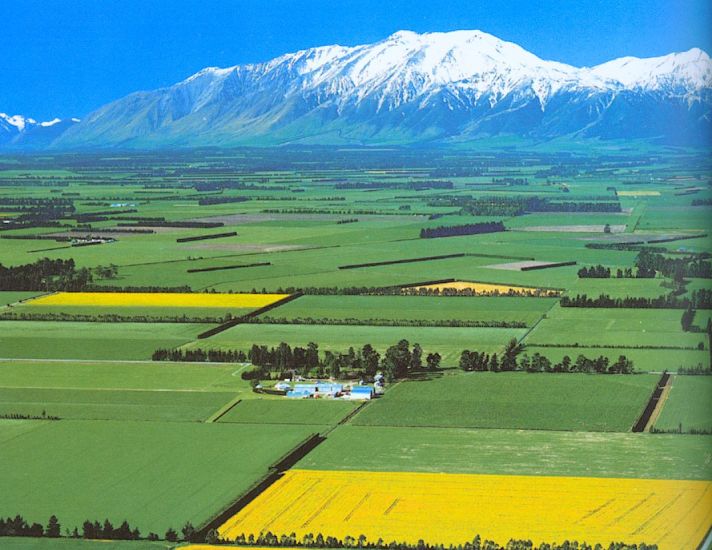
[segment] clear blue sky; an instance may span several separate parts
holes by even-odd
[[[43,120],[54,117],[83,116],[104,103],[136,90],[168,86],[207,66],[225,66],[266,60],[281,54],[313,46],[331,44],[355,45],[380,40],[397,30],[406,29],[419,32],[478,29],[517,43],[539,56],[580,66],[591,65],[625,55],[652,56],[699,47],[712,52],[712,2],[708,0],[445,0],[232,0],[1,0],[3,28],[0,34],[0,112],[20,113]]]

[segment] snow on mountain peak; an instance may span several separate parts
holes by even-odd
[[[699,48],[693,48],[685,52],[677,53],[651,58],[623,57],[596,66],[591,69],[591,73],[606,79],[617,81],[627,89],[635,89],[658,90],[669,88],[681,87],[691,91],[695,91],[712,86],[712,63],[708,54]]]
[[[4,120],[9,124],[16,127],[18,131],[23,131],[26,126],[36,124],[35,120],[31,118],[27,118],[21,115],[15,115],[11,116],[4,113],[0,113],[0,119]]]

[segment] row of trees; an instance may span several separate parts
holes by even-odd
[[[312,342],[305,348],[297,346],[293,348],[284,342],[275,347],[253,345],[248,354],[249,360],[256,366],[282,372],[295,371],[306,375],[313,371],[318,376],[326,374],[335,378],[361,375],[374,376],[379,369],[383,371],[387,379],[391,380],[404,377],[411,372],[423,370],[424,364],[428,370],[434,370],[440,367],[441,356],[437,353],[430,353],[425,356],[421,346],[415,342],[411,348],[409,342],[403,338],[395,345],[388,348],[383,356],[368,343],[356,350],[352,347],[345,353],[326,351],[320,356],[318,345]]]
[[[486,222],[471,224],[448,226],[440,226],[433,228],[422,228],[420,232],[420,238],[434,238],[480,234],[506,231],[503,221],[497,221],[495,222]]]
[[[537,352],[530,357],[525,354],[511,362],[505,359],[499,360],[496,353],[491,355],[481,352],[465,350],[461,354],[459,367],[463,370],[468,371],[492,372],[509,371],[522,371],[534,373],[544,372],[549,373],[586,373],[609,374],[632,374],[634,370],[632,361],[621,355],[616,362],[611,364],[609,357],[601,356],[592,359],[580,354],[574,362],[567,354],[560,362],[553,363],[551,359]]]
[[[46,527],[38,523],[29,524],[21,515],[17,515],[13,518],[9,517],[5,519],[0,516],[0,536],[33,537],[45,537],[56,538],[60,536],[61,532],[61,527],[57,517],[53,515],[49,518]]]
[[[280,378],[293,373],[320,377],[328,375],[335,378],[372,377],[381,369],[389,380],[404,377],[410,373],[426,370],[434,371],[440,367],[441,357],[439,353],[425,353],[420,345],[416,343],[412,345],[404,339],[387,349],[383,356],[369,343],[358,349],[352,347],[345,353],[329,351],[320,352],[318,344],[311,342],[306,347],[292,346],[283,342],[276,346],[271,347],[253,344],[248,353],[238,350],[168,349],[162,348],[155,351],[151,358],[156,361],[217,362],[250,362],[258,368],[242,372],[242,378],[250,380],[271,379],[271,372],[277,372]]]
[[[259,316],[244,320],[251,324],[325,325],[366,326],[397,326],[420,327],[446,327],[501,328],[526,328],[526,323],[519,321],[493,321],[450,319],[392,319],[376,318],[366,319],[344,318],[337,319],[333,318],[319,318],[303,317],[287,318],[281,317]]]
[[[614,201],[553,201],[547,198],[535,197],[500,196],[482,197],[462,196],[452,198],[433,198],[428,204],[432,206],[461,206],[461,214],[481,216],[505,216],[505,217],[522,215],[528,212],[606,212],[617,213],[621,212],[620,202]]]
[[[712,290],[704,289],[692,291],[689,297],[680,297],[670,294],[653,298],[627,296],[614,298],[607,294],[602,294],[594,298],[584,294],[578,294],[574,297],[563,296],[560,301],[561,307],[600,308],[669,309],[686,309],[691,307],[695,309],[707,309],[712,308]]]
[[[123,521],[119,526],[115,526],[107,518],[104,522],[85,520],[82,525],[81,531],[76,527],[71,531],[66,528],[64,536],[74,538],[112,540],[141,540],[141,534],[138,528],[132,528],[127,521]],[[13,518],[9,517],[5,519],[0,517],[0,536],[15,537],[38,537],[57,538],[61,537],[61,525],[57,517],[53,514],[49,519],[46,526],[36,523],[29,524],[21,515],[17,515]],[[170,542],[176,542],[180,540],[198,542],[198,533],[189,521],[181,528],[182,539],[174,529],[169,528],[164,535],[164,539]],[[145,539],[154,541],[160,539],[158,534],[150,532]]]
[[[365,535],[355,537],[347,535],[342,539],[332,536],[325,536],[320,533],[315,534],[309,533],[300,538],[293,533],[289,535],[278,535],[268,531],[257,536],[241,534],[235,539],[234,544],[241,546],[327,548],[333,549],[350,548],[381,550],[605,550],[601,544],[592,545],[574,540],[567,540],[560,543],[542,543],[536,546],[531,540],[511,539],[504,546],[488,539],[483,539],[480,535],[476,535],[472,540],[458,545],[429,544],[421,540],[416,543],[411,543],[392,541],[388,542],[380,538],[375,541],[369,541]],[[639,544],[628,544],[620,542],[612,542],[604,548],[608,550],[657,550],[657,545]],[[207,538],[207,542],[212,544],[220,542],[215,532],[210,532]]]
[[[244,351],[236,350],[230,350],[174,349],[158,348],[152,355],[152,361],[159,361],[188,362],[215,362],[238,363],[247,362],[248,358]]]

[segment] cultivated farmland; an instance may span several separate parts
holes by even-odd
[[[666,431],[672,431],[712,433],[712,388],[712,379],[708,377],[684,376],[674,376],[671,381],[669,392],[665,399],[660,416],[654,424],[656,429]]]
[[[0,442],[3,448],[3,468],[0,476],[3,492],[0,507],[0,516],[20,514],[32,521],[44,521],[52,514],[58,514],[66,527],[80,526],[85,519],[109,518],[115,525],[126,519],[144,532],[164,532],[170,527],[178,528],[190,520],[196,525],[208,520],[223,507],[227,506],[252,484],[265,475],[269,466],[316,429],[308,427],[254,426],[229,424],[93,421],[40,421],[0,420]],[[42,487],[42,491],[27,491],[27,478]]]
[[[629,431],[641,413],[658,379],[652,375],[605,376],[570,374],[484,373],[470,373],[459,376],[447,376],[428,382],[405,382],[392,389],[386,397],[368,406],[354,418],[353,423],[360,425],[395,426],[510,428],[587,431]]]
[[[712,483],[697,481],[637,480],[627,479],[473,475],[343,471],[293,470],[220,528],[222,537],[233,539],[240,534],[279,533],[327,533],[339,537],[365,535],[370,540],[383,539],[415,543],[419,540],[457,545],[472,540],[476,534],[504,545],[509,538],[532,539],[536,544],[554,540],[584,540],[591,544],[601,541],[635,541],[642,537],[663,548],[693,548],[702,540],[712,519]],[[541,511],[555,505],[558,513],[545,522],[541,522]]]
[[[297,148],[3,156],[0,163],[0,514],[45,524],[52,513],[70,530],[89,519],[139,527],[143,540],[123,543],[57,538],[57,548],[162,548],[184,543],[167,541],[170,526],[178,537],[204,541],[211,527],[233,536],[249,529],[332,535],[460,544],[479,533],[505,544],[511,537],[547,541],[575,538],[608,546],[612,539],[659,544],[661,549],[694,548],[709,526],[712,424],[709,407],[710,315],[709,157],[692,152],[617,150],[560,154],[543,144],[528,152],[507,151]],[[285,387],[331,380],[341,389],[374,384],[381,372],[386,386],[369,401],[285,398]],[[54,539],[3,537],[0,546],[19,550],[53,548]],[[657,406],[649,400],[664,370],[675,374]],[[654,430],[630,433],[650,402]],[[472,233],[474,227],[497,227],[494,233]],[[201,532],[184,536],[188,522]],[[144,540],[152,530],[161,542]]]

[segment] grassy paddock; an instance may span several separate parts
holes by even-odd
[[[280,424],[334,425],[356,408],[357,404],[351,402],[322,399],[318,400],[288,400],[284,399],[268,400],[255,399],[239,403],[226,414],[220,418],[219,422],[233,423]]]
[[[492,297],[438,297],[416,296],[316,296],[309,294],[267,313],[273,317],[284,317],[289,319],[310,317],[315,318],[356,319],[362,320],[381,319],[431,320],[435,321],[450,320],[477,321],[519,321],[531,325],[535,322],[556,303],[555,299],[546,298]]]
[[[66,389],[62,390],[55,388],[40,389],[34,388],[0,388],[0,415],[20,414],[34,417],[44,415],[66,419],[132,420],[201,421],[208,417],[225,403],[234,398],[234,394],[197,391],[179,391]]]
[[[344,425],[332,432],[326,441],[298,463],[297,468],[332,470],[354,470],[529,475],[712,480],[712,465],[707,459],[712,436],[689,436],[571,432],[421,428],[381,427]]]
[[[8,358],[109,359],[140,360],[150,359],[152,352],[159,347],[173,347],[182,345],[194,339],[196,335],[205,329],[205,325],[174,323],[123,323],[119,324],[79,322],[9,321],[0,321],[0,357]]]
[[[232,501],[267,472],[267,467],[317,429],[309,426],[254,426],[227,424],[95,421],[0,421],[0,442],[3,448],[3,467],[0,474],[3,496],[0,500],[0,516],[20,514],[32,521],[45,521],[52,514],[59,516],[64,528],[80,527],[85,519],[109,519],[116,525],[125,519],[145,533],[152,531],[162,534],[170,527],[179,530],[188,520],[197,525],[207,520]],[[28,479],[35,486],[42,486],[42,491],[28,491]]]
[[[681,427],[683,432],[689,432],[693,429],[712,432],[712,381],[712,377],[706,376],[683,376],[679,375],[672,377],[670,390],[659,417],[654,427],[661,430],[677,430]]]
[[[609,375],[500,373],[460,373],[427,382],[404,382],[390,389],[383,398],[376,401],[355,416],[352,422],[358,425],[391,426],[511,428],[545,430],[598,431],[629,431],[647,403],[658,377],[654,375]]]

